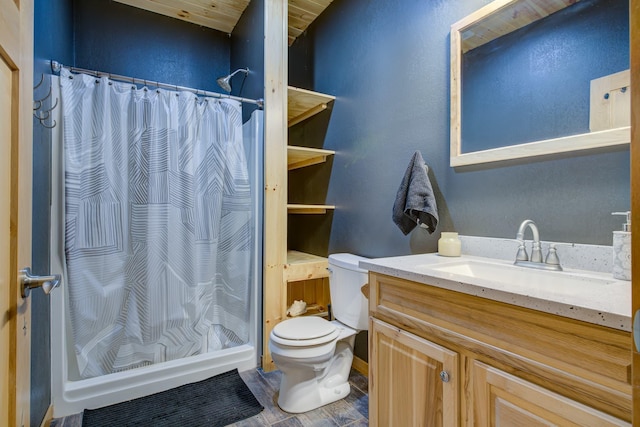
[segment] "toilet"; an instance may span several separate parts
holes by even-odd
[[[353,359],[353,351],[356,333],[368,329],[368,301],[361,292],[361,287],[368,282],[367,271],[358,267],[358,262],[366,258],[350,254],[341,253],[329,255],[329,277],[332,313],[336,320],[329,321],[317,316],[296,317],[279,323],[272,330],[269,340],[269,347],[273,361],[282,374],[278,400],[279,407],[286,412],[300,413],[309,411],[344,398],[349,394],[350,390],[348,379]]]

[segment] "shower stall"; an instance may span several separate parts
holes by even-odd
[[[151,239],[153,231],[163,232],[149,226],[150,235],[129,237],[133,242],[114,242],[116,238],[109,235],[114,219],[105,220],[104,208],[78,205],[77,210],[90,212],[84,216],[95,221],[70,231],[66,210],[76,209],[73,200],[79,189],[69,184],[74,153],[63,155],[65,140],[73,139],[64,128],[71,128],[69,119],[64,120],[60,108],[55,108],[53,120],[60,125],[52,129],[51,271],[63,272],[62,286],[51,293],[51,348],[52,400],[55,418],[80,412],[84,409],[106,406],[162,391],[235,369],[241,371],[255,368],[258,364],[260,344],[260,311],[262,272],[262,220],[263,118],[263,111],[256,110],[248,121],[242,125],[242,153],[246,159],[246,173],[250,189],[249,225],[241,246],[249,246],[248,271],[243,280],[248,280],[240,294],[246,295],[248,307],[247,324],[240,325],[242,340],[227,339],[239,325],[234,313],[229,316],[231,324],[220,326],[217,321],[226,307],[224,301],[201,312],[192,307],[201,300],[208,301],[209,296],[184,294],[193,290],[174,290],[172,294],[160,296],[153,294],[148,298],[151,302],[163,301],[169,322],[177,323],[176,316],[195,311],[198,318],[191,321],[194,330],[206,330],[195,338],[195,344],[181,345],[179,338],[192,332],[182,326],[162,329],[170,330],[154,348],[155,354],[136,342],[127,342],[118,349],[110,346],[116,332],[103,326],[94,333],[84,329],[98,323],[99,317],[108,309],[101,306],[100,294],[112,294],[113,283],[92,283],[93,277],[100,277],[108,268],[98,265],[96,256],[112,253],[103,249],[108,244],[131,251],[136,239]],[[76,246],[84,248],[97,241],[102,250],[89,253],[94,259],[72,272],[69,267],[80,257],[73,251]],[[120,334],[138,337],[156,334],[155,329],[149,332],[138,326],[138,318],[159,316],[152,313],[135,313],[135,326],[125,323]],[[188,218],[198,236],[214,233],[208,220]],[[70,102],[61,92],[60,79],[73,77],[65,73],[65,77],[51,76],[52,98]],[[197,253],[197,260],[180,260],[181,264],[192,262],[200,272],[201,259],[218,258],[218,253]],[[157,96],[178,97],[178,93],[153,88]],[[224,292],[228,280],[215,281],[215,293]],[[69,235],[81,235],[82,244],[69,245]],[[98,289],[98,298],[83,299],[92,287]],[[128,275],[140,276],[130,264],[126,264]],[[149,361],[138,361],[135,356],[150,354]],[[122,220],[135,221],[135,212],[129,212],[129,217]],[[148,275],[153,275],[157,263],[148,262],[152,267]],[[141,93],[147,90],[129,85],[130,89]],[[128,279],[118,278],[116,282],[126,282],[129,287],[133,286]],[[115,84],[105,78],[101,81],[103,86]],[[202,288],[200,279],[190,288]],[[134,304],[130,301],[125,307],[129,312]],[[233,264],[225,258],[217,263]],[[213,269],[216,278],[224,274]],[[161,252],[173,253],[171,246]],[[181,298],[187,301],[182,305],[176,305]],[[85,182],[83,178],[77,180],[80,187]],[[212,318],[203,323],[204,314]],[[97,342],[106,336],[106,344]],[[227,174],[221,181],[229,181]],[[221,234],[229,233],[229,226]]]

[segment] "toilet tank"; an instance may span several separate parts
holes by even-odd
[[[328,256],[329,270],[330,293],[333,316],[342,323],[356,330],[368,330],[368,301],[361,292],[361,287],[368,282],[368,271],[358,267],[358,262],[367,258],[345,253],[333,254]]]

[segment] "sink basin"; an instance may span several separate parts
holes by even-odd
[[[550,288],[562,293],[562,289],[574,289],[584,287],[606,285],[615,281],[611,279],[603,278],[568,272],[560,272],[539,270],[507,264],[494,263],[467,259],[454,262],[419,266],[420,269],[428,269],[432,271],[439,272],[441,277],[449,278],[454,280],[458,276],[486,281],[496,284],[509,285],[516,285],[532,289],[541,288]]]
[[[495,301],[627,331],[631,331],[631,307],[629,303],[629,296],[631,292],[631,281],[614,280],[609,273],[566,268],[562,271],[549,271],[513,265],[512,261],[468,255],[452,258],[432,253],[373,259],[361,261],[360,265],[372,272],[436,288],[444,289]]]

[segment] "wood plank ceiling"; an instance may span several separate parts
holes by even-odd
[[[186,21],[198,25],[224,32],[231,33],[251,0],[115,0],[121,3],[146,10]],[[301,33],[330,5],[333,0],[289,0],[288,9],[288,37],[290,46]]]

